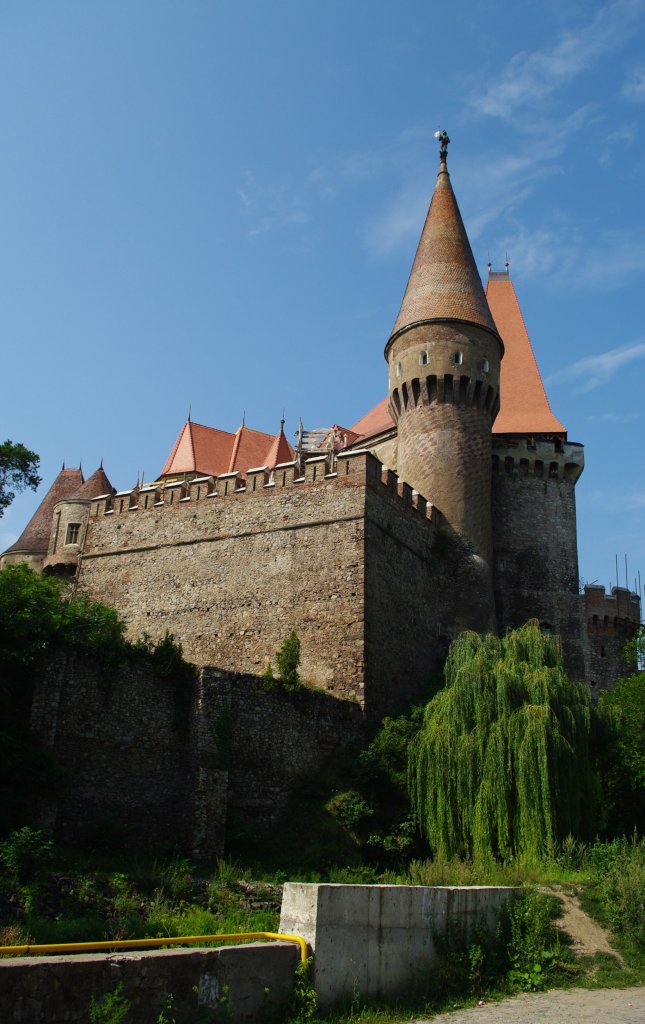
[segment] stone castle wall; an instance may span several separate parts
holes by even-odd
[[[34,691],[30,727],[65,772],[56,797],[43,802],[36,814],[50,833],[63,842],[104,844],[111,839],[139,851],[177,848],[198,859],[209,860],[224,853],[228,816],[232,814],[259,837],[277,824],[297,783],[324,765],[338,747],[361,737],[365,719],[357,704],[305,689],[287,695],[277,687],[267,690],[258,678],[206,668],[189,688],[186,700],[179,700],[173,679],[159,679],[144,661],[127,662],[107,677],[96,662],[60,650],[49,661]]]
[[[613,686],[618,678],[631,671],[624,658],[624,645],[634,636],[640,623],[640,603],[637,594],[630,592],[627,588],[613,587],[610,594],[606,594],[603,586],[587,584],[584,591],[584,611],[586,622],[587,679],[594,699]]]
[[[337,459],[333,474],[324,459],[309,460],[303,478],[296,478],[294,467],[278,468],[270,479],[266,473],[251,475],[244,489],[230,476],[166,488],[153,494],[135,493],[93,503],[79,573],[78,589],[119,609],[133,638],[145,632],[159,638],[169,627],[191,661],[231,671],[261,674],[292,628],[301,639],[301,675],[305,683],[366,706],[367,660],[372,709],[377,714],[399,709],[427,675],[437,628],[437,574],[432,567],[431,550],[440,517],[370,454],[357,452]]]
[[[525,440],[510,444],[498,441],[494,443],[492,491],[495,587],[498,627],[501,634],[533,618],[538,618],[543,628],[561,636],[566,667],[573,679],[585,679],[585,652],[582,604],[579,593],[575,497],[575,483],[582,469],[582,454],[579,446],[566,444],[558,450],[553,442],[539,441],[530,447]]]

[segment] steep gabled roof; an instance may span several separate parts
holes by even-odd
[[[525,435],[546,434],[566,434],[566,430],[551,411],[539,370],[513,285],[508,272],[490,273],[486,291],[487,300],[505,347],[505,353],[501,364],[500,409],[493,427],[493,434],[521,434]]]
[[[248,428],[243,424],[236,433],[229,465],[228,472],[239,471],[242,475],[250,468],[266,465],[265,459],[268,450],[274,440],[271,435]]]
[[[7,549],[7,553],[12,551],[19,552],[25,551],[34,553],[47,552],[49,544],[54,506],[60,501],[73,495],[85,481],[81,469],[67,469],[63,468],[60,472],[17,541]]]
[[[452,187],[442,150],[442,159],[433,195],[399,313],[392,331],[389,344],[397,334],[416,323],[442,319],[460,320],[478,324],[496,333],[497,331],[488,307],[471,248]]]
[[[224,431],[198,424],[188,420],[184,425],[159,476],[179,475],[185,473],[201,473],[205,475],[219,475],[228,472],[235,435]]]
[[[268,451],[258,465],[273,469],[277,465],[293,461],[294,457],[294,451],[287,439],[283,431],[284,420],[282,420],[279,432],[272,441]]]

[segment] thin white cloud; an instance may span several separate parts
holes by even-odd
[[[501,237],[497,244],[499,249],[510,254],[514,274],[520,279],[547,277],[557,286],[610,291],[623,286],[645,272],[645,238],[639,229],[606,231],[597,233],[591,242],[584,238],[576,227],[563,219],[539,227],[531,231],[521,227]]]
[[[633,423],[641,417],[637,411],[623,413],[612,413],[608,412],[596,414],[591,414],[587,416],[588,422],[597,423],[616,423],[620,424],[629,423]]]
[[[603,138],[603,149],[597,161],[603,166],[609,166],[612,162],[621,145],[631,146],[634,142],[636,138],[636,128],[635,124],[631,123],[622,126]]]
[[[633,70],[629,75],[623,87],[622,94],[624,98],[637,102],[645,102],[645,65]]]
[[[578,392],[587,392],[609,381],[620,368],[636,360],[645,358],[645,341],[640,341],[632,344],[620,346],[597,355],[584,358],[558,371],[547,378],[546,383],[560,383],[565,382],[573,385]]]
[[[633,26],[642,14],[644,6],[643,0],[615,0],[615,2],[603,5],[588,24],[565,32],[553,46],[541,50],[520,52],[514,55],[496,82],[488,87],[481,95],[473,94],[470,98],[471,105],[480,112],[490,116],[508,119],[522,108],[535,107],[544,101],[546,97],[590,67],[596,59],[614,49],[628,38]]]

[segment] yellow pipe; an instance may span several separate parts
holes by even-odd
[[[303,964],[307,962],[307,945],[304,937],[279,933],[253,932],[243,933],[173,937],[127,940],[118,940],[77,943],[20,945],[14,946],[0,946],[0,955],[26,956],[30,954],[71,953],[94,951],[106,951],[145,948],[157,948],[175,945],[192,945],[218,941],[231,941],[262,938],[295,942],[300,946],[300,959]]]

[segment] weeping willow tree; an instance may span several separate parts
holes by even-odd
[[[597,787],[589,756],[590,702],[587,686],[569,681],[563,667],[558,639],[541,634],[537,622],[531,622],[502,638],[465,633],[451,645],[445,669],[446,685],[427,706],[422,727],[409,747],[408,782],[412,803],[422,830],[438,857],[464,856],[532,859],[542,856],[566,835],[585,836],[593,827]]]

